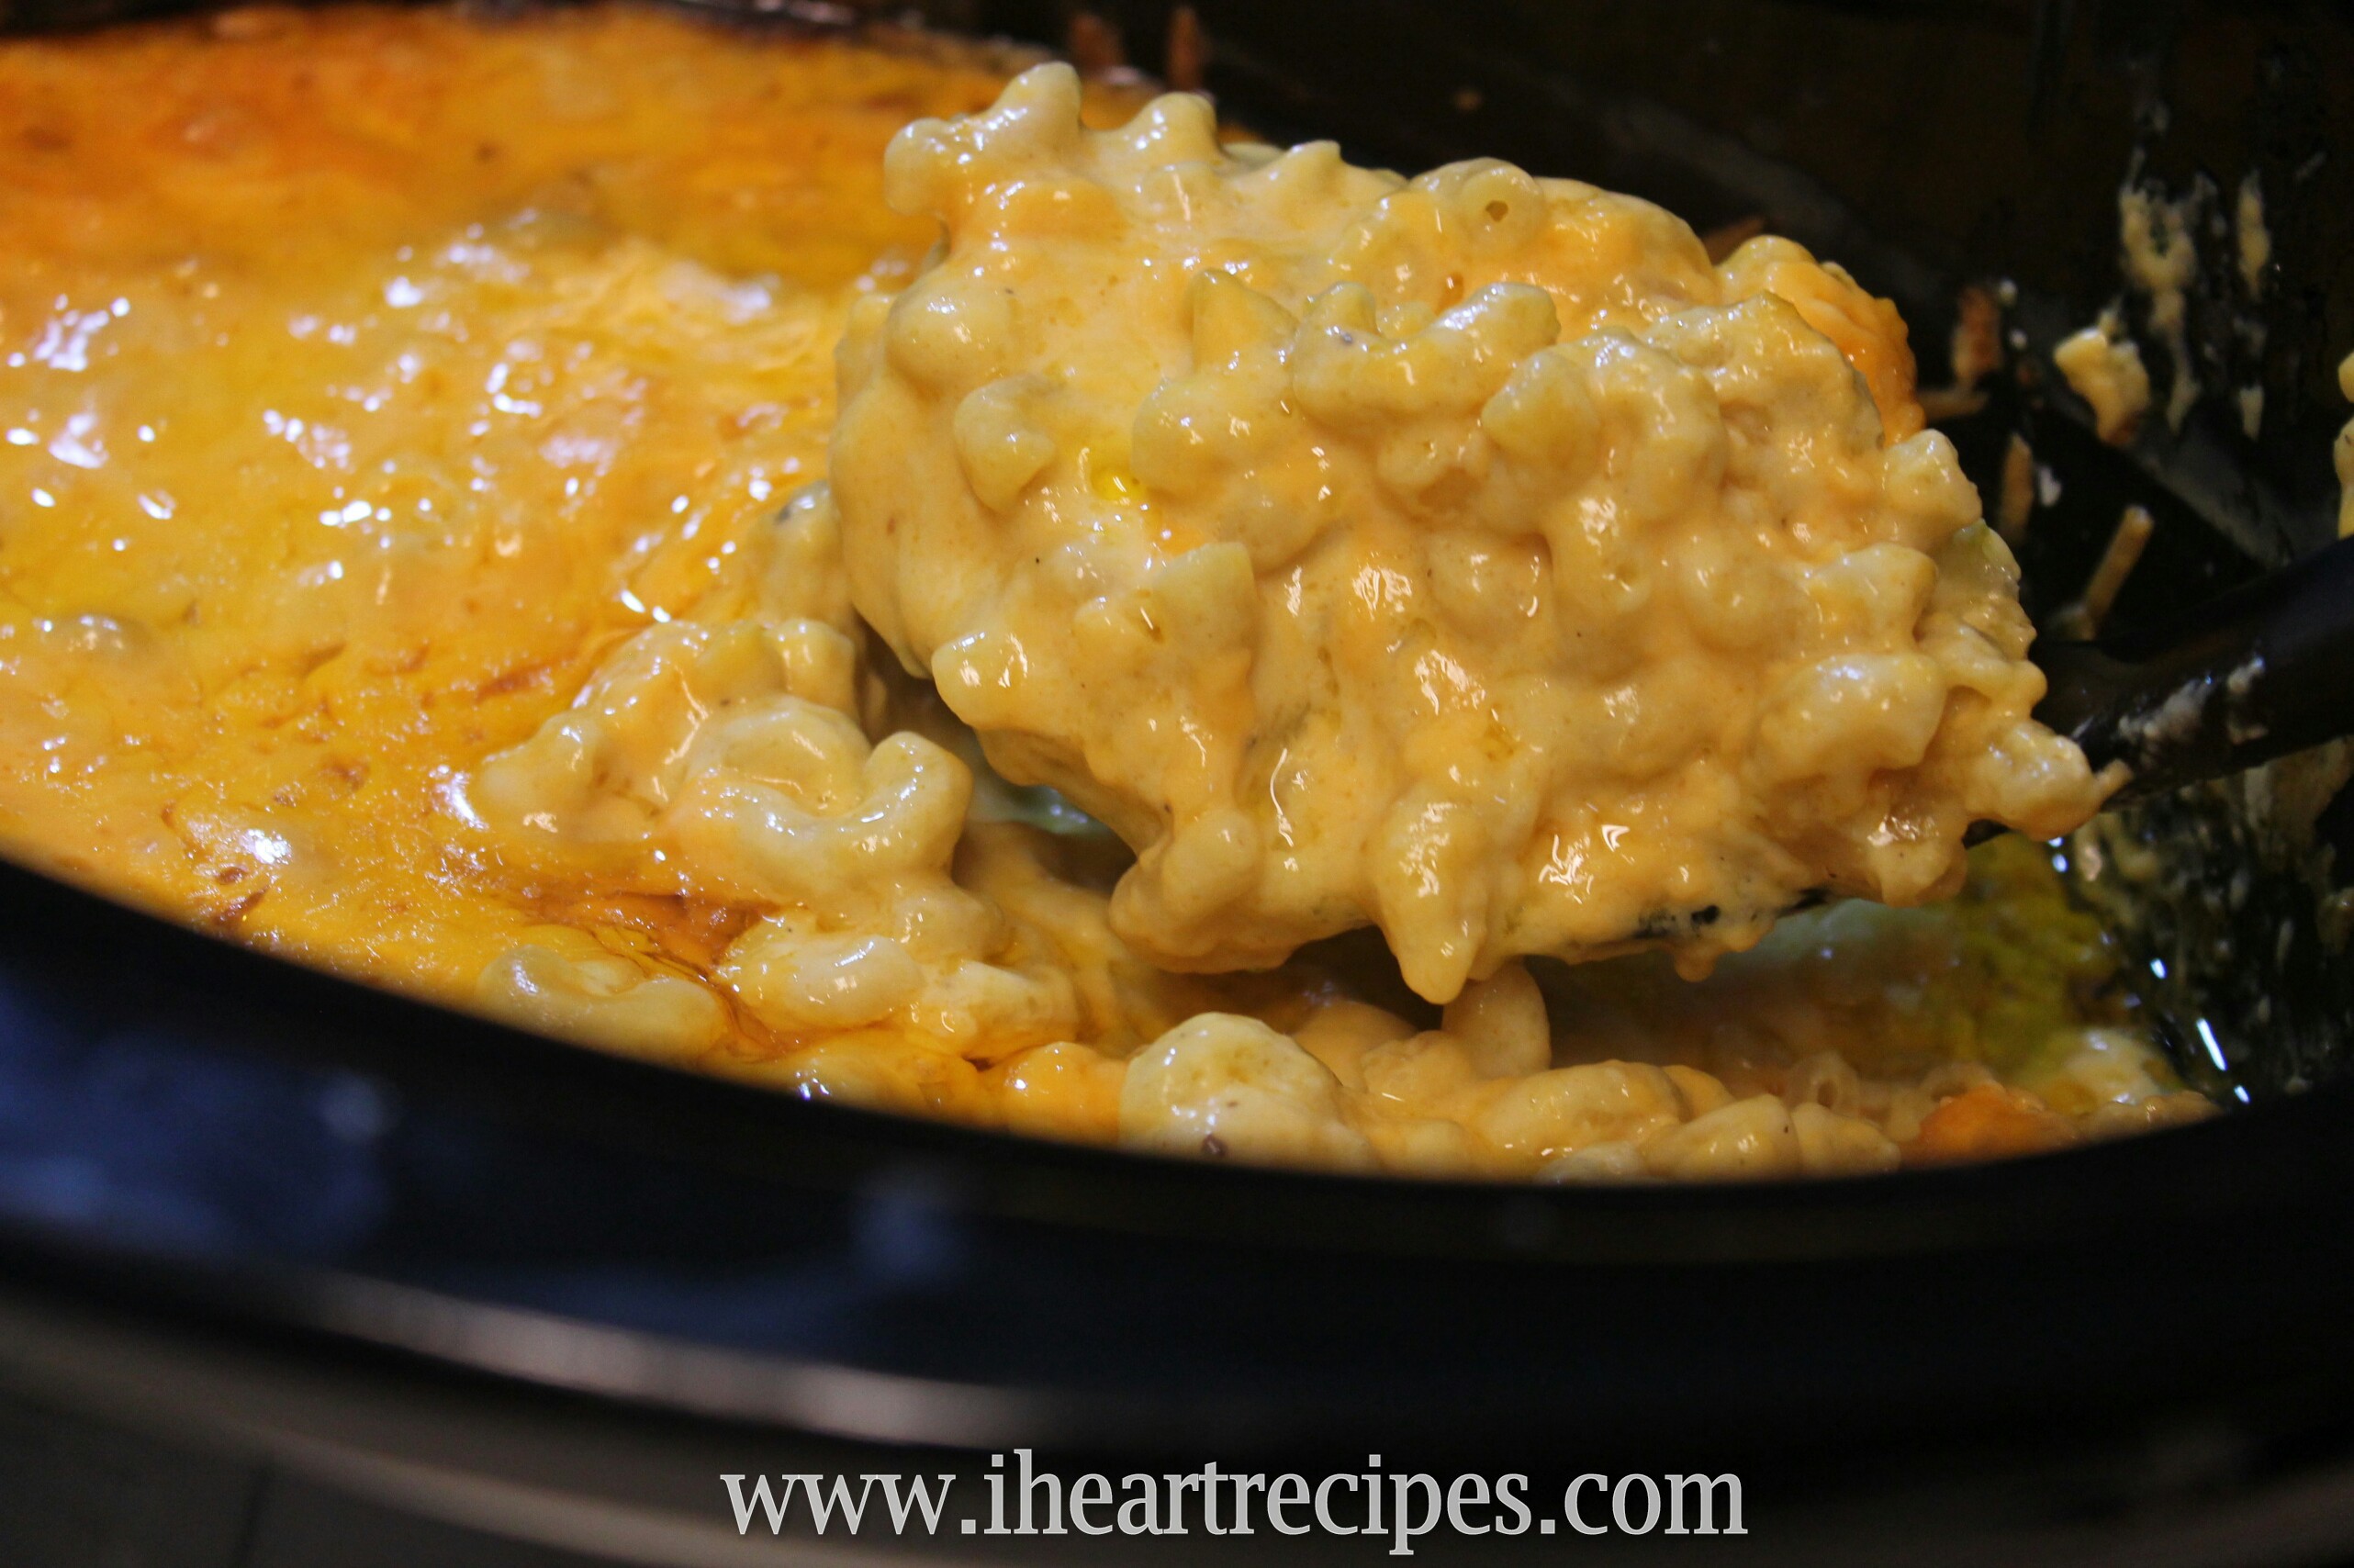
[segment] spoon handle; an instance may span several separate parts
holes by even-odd
[[[2282,755],[2354,733],[2354,537],[2336,543],[2219,597],[2154,635],[2105,641],[2038,643],[2032,655],[2050,683],[2035,716],[2078,742],[2096,767],[2123,761],[2134,776],[2114,799],[2127,801],[2241,771]]]

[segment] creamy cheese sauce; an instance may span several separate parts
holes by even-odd
[[[2074,745],[2028,717],[2042,690],[2011,560],[1943,435],[1924,431],[1896,311],[1786,240],[1753,239],[1715,267],[1688,227],[1650,204],[1479,160],[1407,180],[1344,164],[1332,146],[1225,149],[1203,99],[1164,96],[1117,132],[1083,130],[1077,76],[1051,66],[1024,75],[986,116],[913,126],[891,147],[886,194],[946,225],[944,248],[897,297],[862,300],[842,349],[845,405],[832,455],[855,604],[869,623],[977,732],[1001,772],[1059,789],[1117,830],[1139,853],[1113,905],[1115,930],[1169,968],[1270,967],[1308,940],[1377,924],[1417,991],[1441,1003],[1519,955],[1586,958],[1665,945],[1696,975],[1816,888],[1914,904],[1956,890],[1969,823],[1990,818],[2049,838],[2086,821],[2106,792]]]
[[[1251,151],[1222,180],[1321,170],[1252,243],[1299,234],[1300,254],[1199,286],[1133,256],[1174,315],[1135,319],[1139,343],[1230,352],[1164,373],[1089,337],[1069,252],[1031,282],[1044,319],[990,386],[1071,358],[1105,379],[1085,398],[908,390],[906,459],[1004,540],[1048,493],[1094,532],[1089,567],[1123,598],[1071,637],[1109,688],[1061,720],[1031,689],[976,707],[956,665],[941,695],[877,654],[859,609],[908,651],[889,597],[981,608],[972,631],[1041,636],[996,554],[943,549],[923,577],[825,488],[837,337],[858,386],[890,374],[889,297],[910,298],[934,225],[885,205],[884,147],[908,119],[986,109],[1006,73],[971,51],[750,37],[625,8],[483,20],[430,9],[329,8],[0,45],[0,841],[12,857],[288,956],[592,1044],[817,1094],[1037,1134],[1245,1159],[1559,1180],[1833,1173],[2037,1148],[2203,1114],[2133,1025],[2106,944],[2027,842],[1954,852],[1960,820],[2006,812],[2039,829],[2091,809],[2091,781],[2017,720],[2032,698],[2008,571],[1936,438],[1915,433],[1900,324],[1841,274],[1768,242],[1714,270],[1656,209],[1481,164],[1442,189]],[[1637,813],[1588,823],[1589,882],[1661,913],[1823,880],[1952,902],[1911,911],[1854,902],[1795,918],[1694,985],[1656,955],[1573,968],[1516,956],[1577,948],[1564,914],[1498,877],[1518,829],[1495,790],[1549,827],[1580,779]],[[1348,705],[1304,686],[1283,714],[1333,789],[1287,804],[1313,877],[1265,870],[1272,820],[1201,759],[1241,755],[1225,615],[1260,618],[1291,581],[1303,599],[1275,666],[1293,681],[1324,637]],[[1816,700],[1843,739],[1781,718],[1771,745],[1821,857],[1670,864],[1678,841],[1715,847],[1687,710],[1720,702],[1709,681],[1743,664],[1742,702]],[[1390,920],[1329,850],[1418,788],[1450,785],[1450,755],[1481,775],[1459,818],[1488,837],[1428,861],[1438,920]],[[1226,876],[1215,837],[1188,885],[1137,801],[1189,776],[1127,721],[1191,737],[1197,823],[1225,801],[1256,837],[1247,895],[1213,921],[1181,895]],[[1340,297],[1315,318],[1288,277],[1344,223],[1333,190],[1413,208],[1391,261],[1439,295]],[[1558,294],[1559,239],[1444,281],[1425,235],[1493,202],[1570,210],[1612,263]],[[1565,419],[1628,531],[1540,547],[1505,480]],[[1190,455],[1185,422],[1216,413],[1276,500],[1307,496],[1321,443],[1357,519],[1272,558],[1235,451]],[[1109,715],[1107,787],[1065,778],[1147,853],[989,767],[1062,780],[996,722],[1011,712],[1051,739]],[[1370,933],[1329,937],[1263,973],[1192,973],[1221,924],[1261,963],[1373,914],[1408,935],[1407,978]],[[1592,655],[1562,681],[1551,659],[1573,613],[1626,637],[1650,602],[1669,641]],[[1786,517],[1797,545],[1716,550],[1676,508],[1696,494],[1713,516]],[[1292,414],[1262,396],[1311,318],[1328,374]],[[1182,105],[1154,110],[1122,140],[1213,158],[1206,117]],[[960,375],[959,307],[909,330],[913,360]],[[1138,102],[1058,81],[1055,113],[1116,126]],[[932,129],[894,154],[894,188],[936,189]],[[1854,835],[1902,803],[1928,835],[1884,854]],[[1193,175],[1164,162],[1104,200],[1180,199]],[[1499,914],[1453,948],[1439,939],[1474,884]],[[1059,197],[1037,182],[1003,210],[1053,233]],[[1430,518],[1484,495],[1505,527],[1463,531]],[[1496,412],[1488,477],[1463,477],[1463,443]],[[1166,375],[1158,456],[1137,416]],[[1783,678],[1840,659],[1815,700]],[[1173,643],[1138,656],[1139,610]]]

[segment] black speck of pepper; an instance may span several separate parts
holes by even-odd
[[[1227,1145],[1216,1134],[1206,1134],[1202,1140],[1202,1151],[1206,1156],[1214,1158],[1225,1158],[1229,1151]]]

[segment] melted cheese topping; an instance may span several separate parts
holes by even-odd
[[[2197,1114],[2107,996],[2108,952],[2028,845],[1989,846],[1958,902],[1912,913],[1852,904],[1799,918],[1696,988],[1648,959],[1569,970],[1501,961],[1440,1012],[1411,996],[1379,946],[1343,938],[1262,976],[1171,974],[1115,931],[1127,852],[1075,812],[994,777],[967,728],[925,689],[869,660],[824,476],[835,339],[863,304],[904,284],[929,233],[881,203],[882,148],[908,117],[982,108],[1003,79],[972,56],[746,38],[630,9],[562,12],[497,23],[419,8],[274,12],[0,47],[0,841],[10,855],[245,941],[566,1037],[789,1088],[1026,1132],[1245,1159],[1569,1180],[1848,1171],[2038,1147]],[[1866,373],[1900,386],[1885,313],[1792,252],[1763,251],[1743,263],[1855,340]],[[1640,249],[1667,222],[1631,207],[1604,208]],[[1832,602],[1865,616],[1880,590],[1852,571]],[[986,563],[942,556],[936,569],[987,585]],[[1133,466],[1104,465],[1104,490],[1141,484]],[[1114,121],[1134,106],[1104,93],[1089,111]],[[1813,375],[1830,363],[1785,319]]]
[[[658,615],[726,593],[733,563],[789,488],[820,472],[831,411],[824,370],[847,303],[875,264],[905,266],[923,231],[881,211],[866,168],[908,113],[987,102],[995,76],[838,47],[747,45],[633,12],[488,26],[439,12],[348,10],[314,17],[264,13],[0,50],[0,806],[11,838],[48,863],[373,976],[465,986],[515,927],[605,891],[506,876],[453,834],[440,801],[458,765],[523,735],[575,692],[606,647]]]
[[[1116,829],[1139,854],[1113,906],[1118,934],[1163,966],[1210,970],[1276,965],[1301,944],[1369,922],[1380,926],[1416,991],[1442,1002],[1520,954],[1586,958],[1664,944],[1696,975],[1816,888],[1914,904],[1959,887],[1965,828],[1984,817],[2051,837],[2085,821],[2105,792],[2074,745],[2028,718],[2042,691],[2011,560],[1942,435],[1924,431],[1896,312],[1786,240],[1753,240],[1715,268],[1686,225],[1647,203],[1476,160],[1407,181],[1342,163],[1332,145],[1223,149],[1203,99],[1167,95],[1115,132],[1084,130],[1075,74],[1048,66],[1025,74],[985,116],[912,126],[891,146],[886,190],[897,208],[941,219],[945,244],[902,293],[860,302],[841,352],[845,405],[832,455],[856,605],[914,672],[928,673],[1009,778],[1054,785]]]

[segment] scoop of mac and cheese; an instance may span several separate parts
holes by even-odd
[[[1416,991],[1442,1002],[1520,954],[1583,958],[1665,945],[1695,974],[1815,888],[1916,904],[1959,886],[1964,830],[1984,818],[2051,837],[2083,822],[2105,792],[2075,746],[2029,717],[2043,690],[2008,554],[1942,435],[1922,431],[1903,324],[1892,308],[1787,240],[1756,239],[1714,267],[1687,225],[1651,204],[1480,159],[1407,179],[1345,163],[1331,144],[1225,146],[1205,100],[1169,95],[1115,131],[1082,129],[1076,75],[1052,65],[1022,75],[988,113],[910,126],[887,155],[887,198],[945,225],[943,244],[901,293],[859,302],[839,354],[844,404],[831,454],[856,605],[911,670],[926,674],[1008,777],[1053,785],[1115,828],[1138,853],[1112,906],[1117,933],[1160,965],[1199,971],[1273,966],[1303,943],[1370,922],[1382,929]]]

